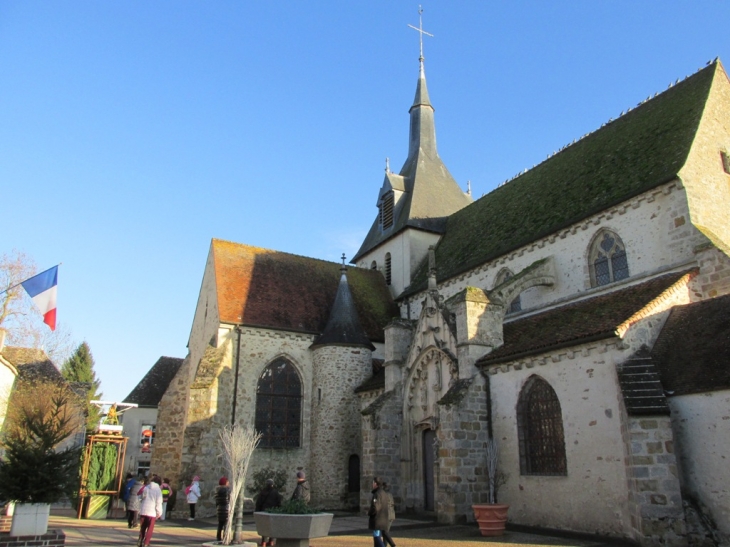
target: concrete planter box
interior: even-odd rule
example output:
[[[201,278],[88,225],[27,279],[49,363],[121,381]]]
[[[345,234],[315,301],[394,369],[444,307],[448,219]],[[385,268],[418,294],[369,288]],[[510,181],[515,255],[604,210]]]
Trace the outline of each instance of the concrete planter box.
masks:
[[[12,536],[40,536],[46,534],[48,527],[48,522],[50,510],[50,504],[24,504],[16,503],[9,535]]]
[[[303,515],[280,514],[263,512],[254,512],[257,533],[262,536],[276,538],[276,547],[309,547],[309,539],[327,536],[333,519],[333,513],[322,513]]]

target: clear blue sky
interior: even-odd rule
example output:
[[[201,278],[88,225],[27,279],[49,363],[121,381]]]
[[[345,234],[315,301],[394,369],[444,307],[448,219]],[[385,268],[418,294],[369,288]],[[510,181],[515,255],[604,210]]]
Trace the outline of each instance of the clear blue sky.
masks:
[[[418,34],[406,25],[418,25],[417,3],[399,0],[263,1],[4,1],[0,2],[0,185],[3,204],[0,254],[17,248],[32,256],[42,270],[60,262],[58,318],[91,347],[106,398],[123,399],[161,355],[183,357],[210,242],[214,237],[330,260],[353,255],[372,222],[386,156],[398,171],[407,153],[408,115],[418,73]],[[423,1],[425,29],[436,36],[425,40],[426,74],[436,117],[439,154],[463,188],[470,179],[476,197],[675,81],[692,73],[716,56],[730,63],[730,1],[482,1]]]

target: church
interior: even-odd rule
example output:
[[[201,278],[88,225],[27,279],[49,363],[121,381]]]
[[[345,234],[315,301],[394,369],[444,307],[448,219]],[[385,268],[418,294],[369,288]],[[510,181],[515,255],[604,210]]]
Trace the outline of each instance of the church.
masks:
[[[315,506],[334,510],[366,507],[373,475],[389,481],[398,510],[431,514],[444,523],[474,522],[471,505],[488,501],[487,446],[492,438],[498,447],[498,502],[508,504],[510,524],[594,534],[650,545],[727,544],[730,538],[730,219],[730,81],[719,59],[634,107],[477,200],[460,188],[437,153],[434,114],[421,57],[410,121],[407,159],[398,173],[387,169],[377,194],[375,220],[349,266],[213,238],[190,331],[188,355],[160,401],[151,471],[167,475],[179,486],[196,474],[202,478],[201,514],[214,514],[213,488],[223,472],[218,431],[229,423],[253,426],[263,434],[248,473],[265,467],[307,474]]]

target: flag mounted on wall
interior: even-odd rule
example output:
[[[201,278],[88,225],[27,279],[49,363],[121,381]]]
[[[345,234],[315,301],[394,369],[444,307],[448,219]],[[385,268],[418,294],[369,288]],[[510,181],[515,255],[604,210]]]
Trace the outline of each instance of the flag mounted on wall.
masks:
[[[51,268],[32,277],[21,283],[21,284],[33,301],[35,305],[44,316],[44,321],[54,332],[56,325],[56,311],[57,289],[58,265]]]

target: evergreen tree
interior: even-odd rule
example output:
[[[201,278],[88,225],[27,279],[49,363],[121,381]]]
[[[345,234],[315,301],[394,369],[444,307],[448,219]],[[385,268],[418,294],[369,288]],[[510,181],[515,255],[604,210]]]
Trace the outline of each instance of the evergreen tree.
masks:
[[[87,431],[92,432],[98,423],[99,419],[99,409],[95,406],[90,404],[89,401],[99,399],[103,396],[99,390],[101,381],[97,379],[94,369],[94,360],[90,350],[89,346],[86,342],[82,342],[77,348],[72,355],[62,366],[61,371],[64,378],[69,382],[75,382],[87,384],[86,400],[87,414]]]

